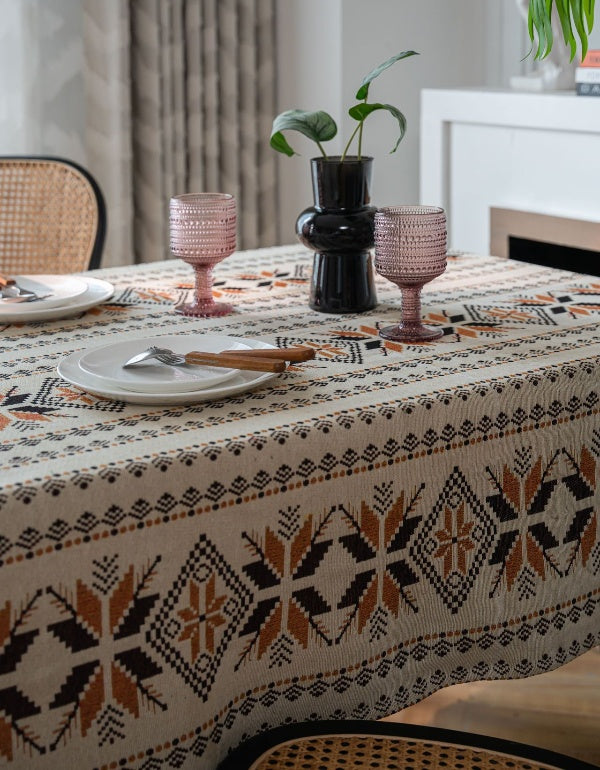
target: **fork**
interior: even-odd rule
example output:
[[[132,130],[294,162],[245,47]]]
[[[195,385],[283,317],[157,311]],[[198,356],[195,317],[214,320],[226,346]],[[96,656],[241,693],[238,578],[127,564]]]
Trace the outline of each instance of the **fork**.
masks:
[[[173,366],[179,366],[187,364],[205,365],[241,369],[254,371],[281,372],[286,368],[285,361],[262,358],[258,355],[235,356],[236,351],[221,353],[210,353],[192,352],[185,354],[178,354],[169,349],[152,346],[147,351],[134,357],[123,364],[123,368],[134,366],[151,358],[156,358],[159,362]]]

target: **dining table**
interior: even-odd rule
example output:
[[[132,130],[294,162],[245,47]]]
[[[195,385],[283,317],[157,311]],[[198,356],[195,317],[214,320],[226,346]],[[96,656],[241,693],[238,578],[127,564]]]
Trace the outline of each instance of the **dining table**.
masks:
[[[383,340],[378,329],[400,319],[399,287],[376,275],[377,306],[365,314],[327,314],[307,306],[313,254],[299,244],[237,251],[215,268],[213,295],[232,303],[235,311],[222,317],[194,318],[173,311],[193,291],[193,271],[178,259],[87,272],[115,288],[110,297],[73,315],[0,322],[0,764],[7,767],[154,770],[175,768],[211,770],[243,739],[280,724],[319,719],[375,719],[388,716],[453,683],[528,677],[554,669],[600,644],[600,278],[509,259],[452,252],[445,273],[423,288],[424,321],[443,330],[441,339],[416,344]],[[314,360],[289,364],[284,372],[203,397],[194,392],[170,398],[103,388],[64,373],[68,361],[120,343],[155,344],[165,337],[196,342],[201,334],[281,347],[304,346],[315,350]]]

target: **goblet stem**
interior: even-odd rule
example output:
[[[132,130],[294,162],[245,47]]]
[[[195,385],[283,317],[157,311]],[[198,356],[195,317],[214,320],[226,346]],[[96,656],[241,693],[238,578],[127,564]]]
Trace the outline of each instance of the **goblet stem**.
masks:
[[[425,326],[422,322],[421,315],[421,293],[422,285],[406,285],[400,285],[402,296],[402,321],[396,325],[380,329],[379,334],[382,338],[400,342],[426,342],[443,337],[443,329]]]
[[[215,304],[212,293],[213,279],[213,270],[211,266],[193,264],[195,279],[194,304],[199,307],[210,308]]]
[[[215,303],[212,292],[213,280],[213,269],[211,265],[193,264],[195,280],[194,296],[192,302],[180,305],[175,310],[184,315],[204,317],[212,317],[225,315],[231,313],[233,309],[232,305],[228,303]]]
[[[414,329],[420,332],[423,327],[421,320],[421,285],[416,286],[412,285],[410,286],[401,286],[401,293],[402,297],[401,302],[402,326],[404,330]]]

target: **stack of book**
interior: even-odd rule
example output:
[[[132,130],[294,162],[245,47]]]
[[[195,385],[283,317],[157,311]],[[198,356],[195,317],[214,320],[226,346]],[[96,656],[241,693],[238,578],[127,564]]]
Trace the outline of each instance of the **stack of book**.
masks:
[[[578,95],[589,96],[600,96],[600,49],[589,49],[580,66],[576,68],[575,78],[576,84],[576,91]]]
[[[600,18],[596,18],[596,21],[592,30],[589,35],[589,47],[586,55],[581,63],[576,69],[575,78],[577,94],[585,96],[600,96]]]

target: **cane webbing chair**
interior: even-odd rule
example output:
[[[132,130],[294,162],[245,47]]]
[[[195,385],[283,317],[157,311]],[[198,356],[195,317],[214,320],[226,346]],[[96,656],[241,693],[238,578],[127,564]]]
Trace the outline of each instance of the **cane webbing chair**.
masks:
[[[105,233],[106,219],[104,200],[98,185],[86,169],[66,159],[41,157],[0,157],[0,271],[7,273],[33,274],[38,273],[72,273],[99,267]]]
[[[402,770],[598,770],[588,763],[550,751],[510,741],[444,729],[396,723],[345,721],[320,721],[287,726],[273,729],[248,740],[232,753],[219,765],[218,770]]]

